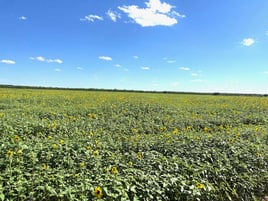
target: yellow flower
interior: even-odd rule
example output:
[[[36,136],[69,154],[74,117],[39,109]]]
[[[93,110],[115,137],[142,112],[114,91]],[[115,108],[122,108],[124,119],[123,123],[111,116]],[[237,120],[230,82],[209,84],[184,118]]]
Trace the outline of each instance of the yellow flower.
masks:
[[[57,144],[52,144],[52,148],[55,149],[57,148]]]
[[[87,150],[91,150],[91,146],[87,146],[86,148]]]
[[[222,126],[221,124],[219,127],[220,130],[223,130],[224,128],[223,124]]]
[[[140,161],[142,158],[142,153],[140,152],[137,153],[137,157]]]
[[[16,134],[13,138],[14,142],[16,142],[20,141],[20,137],[17,135]]]
[[[48,136],[48,140],[51,140],[52,138],[52,136]]]
[[[44,162],[42,165],[42,169],[45,170],[47,169],[47,166]]]
[[[57,126],[56,122],[53,122],[51,127],[54,129],[58,128],[57,127]]]
[[[101,198],[103,194],[102,191],[101,187],[95,187],[94,190],[94,196],[98,198]]]
[[[173,131],[174,136],[175,135],[178,134],[179,131],[178,128],[175,128]]]
[[[128,164],[130,166],[132,166],[133,165],[132,161],[129,161]]]
[[[93,113],[89,113],[91,114],[88,114],[88,118],[96,119],[97,117],[97,115]]]
[[[8,150],[6,155],[11,158],[13,156],[14,152],[10,150]]]
[[[94,150],[96,151],[93,151],[93,154],[95,157],[98,156],[99,153],[98,150]]]
[[[118,174],[118,171],[116,166],[113,166],[111,171],[112,171],[113,174],[116,175]]]
[[[85,163],[83,162],[82,163],[81,161],[80,166],[82,169],[85,165]]]
[[[210,130],[208,127],[204,127],[204,131],[207,132],[211,131]]]
[[[65,141],[64,143],[64,140],[60,140],[59,144],[60,143],[62,145],[64,145]]]
[[[204,187],[204,184],[200,183],[197,183],[196,186],[198,189],[204,189],[205,185]]]
[[[20,148],[17,152],[18,155],[21,155],[23,152]]]

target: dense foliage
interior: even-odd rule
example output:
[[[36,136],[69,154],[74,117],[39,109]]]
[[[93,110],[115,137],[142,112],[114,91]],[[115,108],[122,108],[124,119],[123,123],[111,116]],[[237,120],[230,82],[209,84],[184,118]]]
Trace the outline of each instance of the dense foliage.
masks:
[[[2,88],[0,92],[0,171],[0,200],[20,200],[35,201],[50,200],[54,201],[61,200],[175,200],[181,201],[200,200],[215,200],[219,201],[234,200],[259,200],[268,194],[268,97],[190,95],[108,92],[96,92],[59,90],[9,89]]]

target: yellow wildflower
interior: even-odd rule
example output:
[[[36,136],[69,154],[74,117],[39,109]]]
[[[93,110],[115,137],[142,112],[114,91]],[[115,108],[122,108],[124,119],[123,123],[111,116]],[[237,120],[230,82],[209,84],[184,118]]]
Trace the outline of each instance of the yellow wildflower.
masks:
[[[80,168],[83,168],[85,165],[85,163],[83,162],[80,163]]]
[[[52,138],[52,136],[48,136],[48,140],[51,140]]]
[[[210,130],[208,127],[204,127],[204,131],[207,132],[211,131]]]
[[[11,158],[13,156],[14,152],[10,150],[8,150],[6,155]]]
[[[174,136],[175,135],[178,134],[179,131],[178,128],[175,128],[173,131]]]
[[[93,154],[95,157],[98,156],[99,153],[98,150],[94,150],[96,151],[93,151]]]
[[[56,129],[57,125],[56,122],[53,122],[51,127],[54,129]]]
[[[64,145],[65,141],[64,143],[64,140],[60,140],[59,144],[60,143],[62,145]]]
[[[197,183],[196,186],[198,189],[204,189],[205,185],[204,187],[204,184],[200,183]]]
[[[116,166],[113,166],[111,170],[114,175],[117,175],[118,174],[118,170]]]
[[[140,152],[137,153],[137,157],[140,161],[142,158],[142,153]]]
[[[42,169],[45,170],[47,169],[47,166],[44,162],[42,165]]]
[[[21,155],[23,153],[22,149],[19,149],[17,152],[18,155]]]
[[[20,137],[17,135],[16,134],[13,138],[14,142],[16,142],[20,141]]]
[[[52,144],[52,148],[55,149],[57,148],[57,144]]]
[[[95,187],[94,189],[94,193],[93,191],[95,197],[100,198],[101,198],[103,194],[102,191],[101,187]]]

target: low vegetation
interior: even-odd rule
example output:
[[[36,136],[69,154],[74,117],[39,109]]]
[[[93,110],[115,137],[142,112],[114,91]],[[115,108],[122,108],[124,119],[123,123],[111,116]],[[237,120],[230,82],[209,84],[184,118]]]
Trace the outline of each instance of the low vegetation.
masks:
[[[268,192],[268,97],[226,96],[143,93],[61,90],[0,88],[0,171],[0,200],[23,200],[32,201],[53,200],[168,200],[176,201],[212,200],[223,201],[230,200],[261,200]]]

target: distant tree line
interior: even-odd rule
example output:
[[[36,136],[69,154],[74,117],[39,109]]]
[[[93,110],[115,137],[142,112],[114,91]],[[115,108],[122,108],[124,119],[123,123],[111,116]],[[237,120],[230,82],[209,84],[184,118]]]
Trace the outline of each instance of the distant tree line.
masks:
[[[232,93],[225,93],[215,92],[211,93],[207,92],[206,93],[198,92],[193,92],[173,91],[161,91],[143,90],[139,90],[119,89],[111,89],[91,88],[76,88],[58,87],[54,87],[34,86],[14,85],[0,84],[0,88],[7,88],[26,89],[39,89],[58,90],[68,90],[87,91],[96,91],[115,92],[124,92],[143,93],[153,93],[172,94],[180,94],[199,95],[209,95],[220,96],[218,95],[225,96],[259,96],[268,97],[268,94],[252,94]]]

